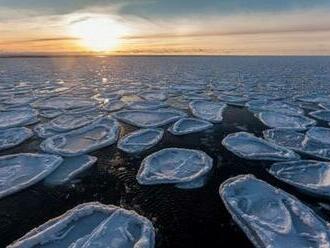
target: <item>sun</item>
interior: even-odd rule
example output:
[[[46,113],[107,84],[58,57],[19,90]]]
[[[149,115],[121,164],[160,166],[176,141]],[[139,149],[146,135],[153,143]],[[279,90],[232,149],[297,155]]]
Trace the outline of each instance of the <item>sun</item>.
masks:
[[[93,18],[88,18],[88,19],[76,22],[70,25],[70,32],[74,37],[78,38],[82,46],[89,50],[97,52],[106,52],[114,50],[115,48],[119,46],[121,37],[124,32],[124,26],[117,22],[109,18],[105,17],[95,17]]]

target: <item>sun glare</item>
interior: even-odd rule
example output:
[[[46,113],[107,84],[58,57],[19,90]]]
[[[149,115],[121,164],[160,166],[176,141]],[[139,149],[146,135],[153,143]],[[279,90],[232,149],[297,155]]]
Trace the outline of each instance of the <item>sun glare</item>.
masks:
[[[89,19],[73,23],[70,27],[70,33],[79,39],[81,43],[86,49],[91,50],[97,52],[107,52],[113,50],[120,45],[120,39],[124,32],[124,28],[121,24],[114,21],[109,18],[105,17],[96,17],[94,18],[89,18]]]

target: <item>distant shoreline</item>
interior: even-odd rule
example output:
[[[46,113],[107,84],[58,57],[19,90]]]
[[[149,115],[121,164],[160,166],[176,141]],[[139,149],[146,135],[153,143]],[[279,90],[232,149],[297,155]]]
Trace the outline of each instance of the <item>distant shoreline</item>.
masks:
[[[90,54],[86,55],[0,55],[0,59],[7,58],[73,58],[78,57],[76,58],[91,57],[98,57],[102,58],[109,57],[330,57],[330,55],[159,55],[155,54],[149,55],[142,55],[144,54],[138,55],[103,55]]]

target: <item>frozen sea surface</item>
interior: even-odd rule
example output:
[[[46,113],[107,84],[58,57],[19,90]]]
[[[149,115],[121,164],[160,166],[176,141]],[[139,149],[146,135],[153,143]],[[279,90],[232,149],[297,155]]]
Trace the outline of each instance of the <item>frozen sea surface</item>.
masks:
[[[224,138],[233,133],[248,132],[257,137],[263,137],[263,131],[270,129],[253,114],[269,110],[291,116],[304,116],[315,120],[315,128],[329,128],[329,121],[313,117],[311,112],[330,109],[330,57],[157,57],[74,57],[52,58],[0,58],[0,131],[10,128],[27,128],[34,131],[35,135],[21,143],[0,152],[1,156],[23,153],[41,153],[40,144],[46,140],[58,135],[62,137],[59,141],[72,138],[68,133],[77,132],[80,123],[65,118],[56,124],[65,129],[55,129],[49,124],[59,116],[77,116],[82,117],[97,114],[114,117],[121,112],[127,113],[119,121],[118,140],[143,128],[161,128],[164,132],[161,141],[143,152],[130,154],[118,149],[116,141],[111,145],[92,151],[84,150],[87,156],[97,157],[97,161],[85,171],[85,162],[73,163],[66,169],[59,167],[60,179],[72,178],[66,183],[54,186],[46,184],[43,180],[0,199],[0,247],[5,247],[35,228],[83,203],[97,201],[135,211],[150,220],[155,228],[156,248],[201,248],[210,243],[215,247],[223,247],[225,243],[235,247],[254,247],[239,226],[234,222],[218,194],[219,185],[229,178],[242,174],[252,174],[263,181],[292,195],[326,221],[330,221],[330,201],[324,196],[307,194],[293,185],[277,179],[268,172],[274,162],[266,160],[251,160],[237,156],[222,145]],[[173,147],[198,150],[206,153],[213,161],[213,167],[200,188],[182,189],[172,184],[140,185],[136,179],[141,163],[148,156],[164,149]],[[287,133],[276,133],[274,137],[281,147],[293,149],[304,160],[324,161],[330,158],[330,146],[315,139],[326,141],[320,131],[315,133],[308,139],[309,125],[306,131],[297,131],[285,129]],[[107,128],[101,128],[72,139],[75,146],[65,147],[82,152],[81,148],[92,147],[103,135]],[[183,118],[212,118],[214,124],[203,131],[190,133],[196,126],[189,122],[178,123],[175,130],[190,132],[179,136],[167,131],[174,123]],[[217,105],[199,104],[196,109],[199,117],[194,116],[188,104],[195,101],[211,102]],[[294,181],[306,182],[302,171]],[[254,110],[244,105],[254,102]],[[59,143],[55,142],[53,146],[59,148]],[[317,175],[311,178],[317,183]],[[217,107],[226,105],[224,109]],[[19,176],[19,180],[27,180]]]

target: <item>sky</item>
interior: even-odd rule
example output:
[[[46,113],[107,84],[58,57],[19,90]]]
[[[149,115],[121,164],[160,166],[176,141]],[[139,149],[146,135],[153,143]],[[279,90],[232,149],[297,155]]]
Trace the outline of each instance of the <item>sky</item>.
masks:
[[[142,54],[207,55],[330,55],[330,0],[0,0],[0,54],[37,54],[95,54],[138,55]]]

